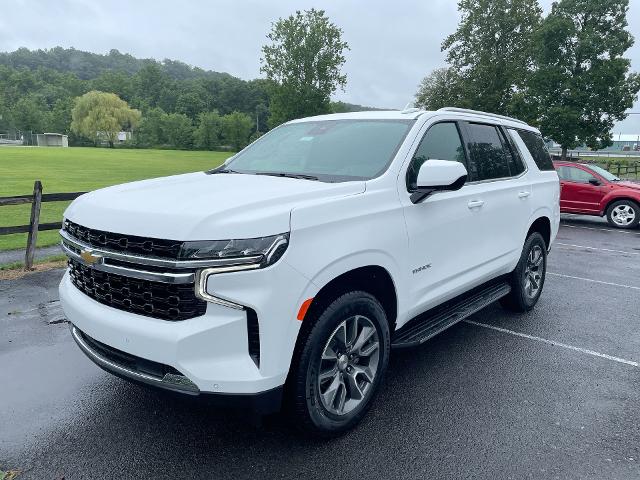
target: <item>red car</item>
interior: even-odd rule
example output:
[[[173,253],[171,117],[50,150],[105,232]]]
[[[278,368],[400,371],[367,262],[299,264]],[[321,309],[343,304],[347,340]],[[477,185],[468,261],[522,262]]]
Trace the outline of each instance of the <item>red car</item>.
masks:
[[[636,227],[640,221],[640,184],[622,180],[604,169],[596,165],[557,161],[553,163],[560,178],[561,197],[560,202],[561,212],[602,216],[606,215],[609,224],[615,227],[628,229]]]

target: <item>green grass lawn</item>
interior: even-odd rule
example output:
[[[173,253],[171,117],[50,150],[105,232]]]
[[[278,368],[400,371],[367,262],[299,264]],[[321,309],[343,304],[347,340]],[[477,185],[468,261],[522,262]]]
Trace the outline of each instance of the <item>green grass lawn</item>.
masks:
[[[27,147],[0,147],[0,197],[32,194],[34,180],[41,180],[44,193],[88,191],[107,186],[137,180],[205,170],[217,166],[230,156],[228,152],[155,150],[110,149],[104,148],[49,148]],[[29,223],[30,204],[0,207],[0,226],[24,225]],[[60,221],[64,210],[69,202],[42,203],[41,223]],[[0,235],[0,250],[24,248],[26,244],[26,234]],[[52,245],[60,241],[56,230],[38,233],[38,246]]]

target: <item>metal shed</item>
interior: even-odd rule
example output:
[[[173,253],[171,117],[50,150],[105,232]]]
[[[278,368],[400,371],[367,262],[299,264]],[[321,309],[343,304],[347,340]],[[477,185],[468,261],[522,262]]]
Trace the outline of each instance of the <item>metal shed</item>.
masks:
[[[68,136],[63,134],[55,133],[45,133],[41,134],[37,134],[37,145],[45,147],[68,147]]]

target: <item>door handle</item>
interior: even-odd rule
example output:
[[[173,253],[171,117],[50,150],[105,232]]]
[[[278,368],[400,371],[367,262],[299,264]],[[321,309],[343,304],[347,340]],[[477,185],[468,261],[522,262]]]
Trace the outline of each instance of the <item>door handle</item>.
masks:
[[[469,209],[478,208],[482,207],[484,205],[484,201],[480,200],[473,200],[468,202],[468,207]]]
[[[530,196],[530,192],[528,191],[522,191],[518,193],[518,197],[521,198],[526,198]]]

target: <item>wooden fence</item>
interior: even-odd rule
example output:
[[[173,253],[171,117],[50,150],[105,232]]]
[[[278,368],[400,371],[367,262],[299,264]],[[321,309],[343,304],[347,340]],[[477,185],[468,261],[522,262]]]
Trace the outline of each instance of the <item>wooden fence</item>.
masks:
[[[39,223],[41,207],[41,203],[72,200],[87,192],[52,193],[50,194],[43,194],[42,184],[38,179],[34,184],[33,194],[29,195],[8,197],[0,197],[0,207],[10,205],[17,205],[31,203],[31,210],[30,221],[28,225],[11,226],[5,227],[0,226],[0,235],[5,235],[19,233],[28,233],[28,236],[25,255],[25,270],[32,270],[37,239],[38,231],[53,230],[58,230],[62,227],[61,222],[49,223]]]
[[[582,159],[583,162],[589,164],[596,164],[613,174],[620,178],[631,178],[632,176],[636,179],[640,179],[639,172],[640,174],[640,162],[637,162],[624,164],[612,162],[606,162],[598,161],[594,159]]]
[[[567,156],[567,161],[598,165],[618,177],[623,179],[636,180],[640,180],[640,160],[635,160],[631,159],[622,161],[611,160],[607,158],[598,158],[598,156],[592,155],[587,156]],[[560,155],[552,154],[552,160],[560,160]]]

